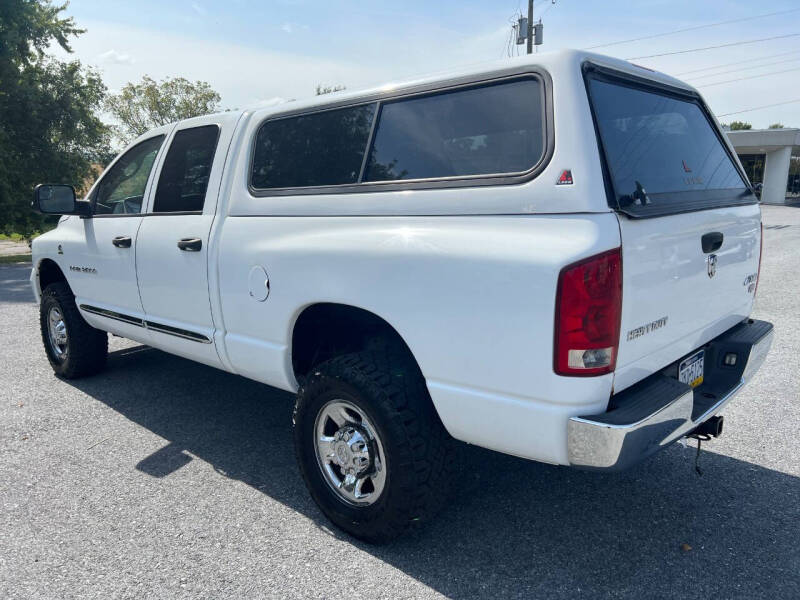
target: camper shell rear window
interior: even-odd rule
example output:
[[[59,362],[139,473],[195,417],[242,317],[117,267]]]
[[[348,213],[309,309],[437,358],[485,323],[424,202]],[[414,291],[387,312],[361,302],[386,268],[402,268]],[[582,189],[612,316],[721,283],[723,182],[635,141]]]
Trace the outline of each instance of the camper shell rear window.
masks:
[[[634,217],[651,217],[728,206],[757,203],[757,199],[705,107],[698,96],[689,92],[638,79],[590,65],[583,68],[599,145],[603,156],[610,207]]]

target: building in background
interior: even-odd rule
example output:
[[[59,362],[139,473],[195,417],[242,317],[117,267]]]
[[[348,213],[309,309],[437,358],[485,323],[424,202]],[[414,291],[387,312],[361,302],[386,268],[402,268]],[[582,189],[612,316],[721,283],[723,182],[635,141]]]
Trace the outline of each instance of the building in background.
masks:
[[[760,193],[762,202],[770,204],[784,204],[788,201],[800,200],[800,129],[792,128],[725,131],[739,157],[751,182]]]

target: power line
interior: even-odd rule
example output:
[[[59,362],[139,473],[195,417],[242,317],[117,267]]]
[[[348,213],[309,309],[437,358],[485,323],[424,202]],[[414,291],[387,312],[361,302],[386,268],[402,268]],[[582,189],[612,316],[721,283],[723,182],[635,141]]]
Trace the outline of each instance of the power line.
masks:
[[[682,54],[713,49],[735,46],[739,46],[749,44],[778,39],[782,39],[800,36],[800,33],[782,35],[730,43],[712,46],[689,49],[644,56],[629,57],[624,60],[632,60],[652,58],[673,55]]]
[[[732,112],[716,115],[719,118],[754,111],[789,104],[796,103],[800,102],[800,98],[796,99],[783,102],[760,106]]]
[[[800,8],[796,8],[753,16],[744,18],[740,18],[685,28],[662,33],[623,40],[588,47],[583,49],[587,50],[611,46],[661,37],[691,31],[718,26],[740,22],[794,12],[800,11]]]
[[[773,72],[755,75],[734,79],[719,82],[715,82],[698,86],[695,87],[703,88],[735,82],[768,76],[773,75],[796,71],[800,70],[800,67],[796,68]]]
[[[545,10],[540,14],[538,18],[541,19],[552,7],[556,5],[556,1],[554,0],[552,0],[551,4],[549,4]]]
[[[686,78],[687,81],[700,79],[704,79],[721,75],[739,72],[743,70],[757,69],[785,63],[800,60],[800,57],[789,59],[747,67],[727,70],[709,74],[702,75]]]
[[[743,63],[754,62],[767,59],[772,58],[794,54],[798,54],[798,50],[792,50],[792,51],[763,56],[758,58],[747,59],[719,65],[675,73],[674,75],[683,75],[721,68],[729,66],[738,65]]]

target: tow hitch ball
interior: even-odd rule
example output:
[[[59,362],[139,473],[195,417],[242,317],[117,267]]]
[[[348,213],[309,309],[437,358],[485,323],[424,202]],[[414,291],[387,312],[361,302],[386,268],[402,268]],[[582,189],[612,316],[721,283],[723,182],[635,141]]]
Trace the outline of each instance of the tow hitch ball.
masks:
[[[714,437],[719,437],[722,433],[723,429],[724,417],[720,416],[713,416],[693,430],[687,437],[693,438],[697,440],[697,452],[695,456],[695,470],[698,475],[702,477],[702,472],[699,465],[699,460],[702,441],[707,441]]]

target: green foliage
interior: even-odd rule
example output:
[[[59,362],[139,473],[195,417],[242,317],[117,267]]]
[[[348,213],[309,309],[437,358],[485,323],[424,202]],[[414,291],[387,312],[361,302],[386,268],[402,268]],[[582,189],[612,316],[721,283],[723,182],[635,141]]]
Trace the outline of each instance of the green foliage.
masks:
[[[67,51],[72,52],[68,42],[70,37],[79,35],[86,31],[76,27],[73,18],[60,19],[59,14],[66,8],[67,4],[54,6],[50,0],[4,0],[0,9],[0,58],[0,62],[5,68],[9,63],[24,64],[31,64],[38,58],[42,58],[47,47],[54,41]]]
[[[30,208],[32,189],[38,183],[46,182],[74,184],[78,187],[92,174],[92,163],[105,163],[109,158],[109,129],[97,117],[105,97],[106,89],[98,73],[83,67],[78,61],[60,62],[44,55],[49,44],[56,43],[69,52],[68,39],[81,33],[71,18],[61,19],[59,15],[67,5],[53,5],[50,0],[1,0],[0,6],[0,158],[0,232],[30,235],[33,231],[45,228],[55,219],[34,213]]]
[[[750,123],[739,121],[732,121],[729,128],[733,131],[740,130],[748,130],[752,129],[752,125]]]
[[[783,129],[785,126],[781,123],[772,123],[774,124],[770,124],[768,128],[771,129]]]
[[[31,259],[31,254],[19,254],[17,255],[0,255],[0,264],[11,264],[26,263],[30,263]]]
[[[208,83],[201,81],[191,82],[183,78],[168,78],[158,82],[145,75],[140,83],[128,83],[118,94],[110,95],[106,102],[106,108],[114,117],[118,123],[114,132],[123,140],[128,142],[151,129],[180,120],[220,111],[220,96]]]
[[[330,86],[319,84],[316,87],[316,95],[318,96],[322,95],[336,92],[341,91],[346,89],[346,86],[342,85],[336,85]]]

